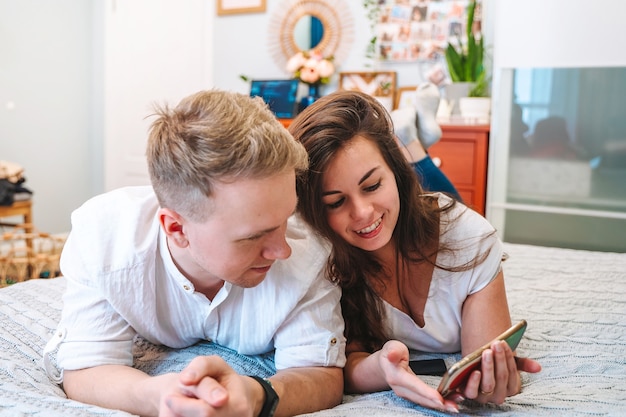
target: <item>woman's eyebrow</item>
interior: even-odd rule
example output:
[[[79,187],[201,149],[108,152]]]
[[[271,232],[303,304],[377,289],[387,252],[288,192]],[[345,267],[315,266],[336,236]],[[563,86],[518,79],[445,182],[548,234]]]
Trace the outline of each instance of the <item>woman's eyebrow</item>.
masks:
[[[371,176],[379,167],[380,166],[376,166],[364,174],[362,178],[358,181],[359,186],[361,184]],[[341,191],[330,190],[332,191],[328,191],[322,192],[322,197],[334,194],[339,194],[340,192]]]
[[[359,185],[363,183],[366,179],[370,177],[374,171],[378,169],[379,168],[378,166],[373,168],[370,171],[366,172],[364,176],[362,177],[358,183]]]

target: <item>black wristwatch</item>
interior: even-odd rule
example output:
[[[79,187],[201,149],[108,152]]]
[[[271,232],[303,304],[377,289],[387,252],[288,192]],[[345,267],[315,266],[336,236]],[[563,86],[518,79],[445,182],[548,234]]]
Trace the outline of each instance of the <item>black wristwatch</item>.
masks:
[[[261,384],[265,393],[265,400],[262,408],[260,413],[258,417],[272,417],[274,413],[279,401],[279,397],[273,388],[270,381],[266,379],[262,378],[258,376],[249,376]]]

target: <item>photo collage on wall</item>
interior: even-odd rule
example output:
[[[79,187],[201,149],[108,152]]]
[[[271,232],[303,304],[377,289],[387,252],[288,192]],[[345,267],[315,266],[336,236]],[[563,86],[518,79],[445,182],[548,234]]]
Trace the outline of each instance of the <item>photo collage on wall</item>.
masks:
[[[465,39],[468,0],[379,0],[380,12],[376,30],[378,53],[378,58],[382,61],[408,62],[422,60],[429,60],[436,61],[442,59],[446,47],[450,38],[459,37],[464,43]],[[480,21],[480,3],[475,12],[475,21]]]

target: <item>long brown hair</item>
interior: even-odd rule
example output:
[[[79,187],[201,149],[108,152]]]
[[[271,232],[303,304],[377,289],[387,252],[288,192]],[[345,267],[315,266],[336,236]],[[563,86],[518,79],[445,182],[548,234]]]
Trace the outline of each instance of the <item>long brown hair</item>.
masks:
[[[294,137],[303,144],[309,155],[309,170],[297,180],[298,209],[302,216],[320,234],[329,240],[333,248],[328,264],[328,278],[342,286],[342,309],[346,324],[346,336],[349,342],[357,342],[366,350],[373,351],[379,348],[388,338],[382,323],[384,312],[382,300],[374,289],[379,288],[385,273],[384,268],[372,254],[349,244],[332,230],[327,221],[326,208],[321,199],[323,175],[334,155],[357,135],[369,139],[376,145],[385,161],[394,174],[400,197],[400,208],[398,220],[392,237],[398,252],[398,260],[434,263],[432,255],[439,250],[440,213],[453,207],[454,202],[442,208],[433,203],[433,199],[424,196],[416,174],[404,157],[394,137],[393,124],[387,111],[376,99],[364,93],[352,91],[337,91],[318,100],[302,112],[290,125],[289,130]]]

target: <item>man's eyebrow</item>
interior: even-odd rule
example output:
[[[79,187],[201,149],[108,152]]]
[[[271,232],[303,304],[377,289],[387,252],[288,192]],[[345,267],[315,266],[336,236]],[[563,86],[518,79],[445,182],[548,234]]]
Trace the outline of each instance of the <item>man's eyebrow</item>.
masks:
[[[248,236],[238,239],[236,239],[236,242],[241,241],[250,240],[259,238],[276,230],[280,228],[278,226],[270,228],[266,229],[265,229]]]

